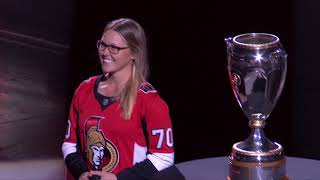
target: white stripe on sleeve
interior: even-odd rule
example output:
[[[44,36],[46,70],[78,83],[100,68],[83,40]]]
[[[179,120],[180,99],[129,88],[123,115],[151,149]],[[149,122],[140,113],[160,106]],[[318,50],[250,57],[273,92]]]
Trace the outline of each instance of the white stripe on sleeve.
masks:
[[[159,172],[160,171],[174,164],[174,153],[152,153],[147,155],[147,159],[149,159],[156,168]]]
[[[140,162],[146,159],[147,149],[147,147],[141,146],[139,144],[135,143],[134,146],[133,162],[133,164]]]
[[[76,145],[77,145],[76,143],[64,142],[62,146],[62,151],[64,159],[66,158],[66,156],[77,151]]]

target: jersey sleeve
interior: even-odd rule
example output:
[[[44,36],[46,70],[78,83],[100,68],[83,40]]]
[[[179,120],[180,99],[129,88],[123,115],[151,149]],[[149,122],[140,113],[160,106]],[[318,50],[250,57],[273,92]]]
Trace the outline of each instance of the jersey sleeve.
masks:
[[[88,171],[88,169],[86,166],[85,162],[81,153],[77,137],[77,121],[78,117],[79,97],[79,93],[81,85],[80,85],[75,92],[70,106],[69,116],[68,118],[66,132],[64,140],[62,147],[62,151],[66,167],[67,167],[67,175],[66,179],[72,179],[71,176],[75,179],[78,179],[82,173]]]
[[[62,150],[64,158],[65,159],[67,155],[73,153],[77,151],[77,147],[76,147],[78,139],[77,141],[77,137],[76,132],[78,113],[78,96],[80,87],[79,87],[74,94],[70,107],[70,109],[68,118],[66,131],[64,140],[62,148]]]
[[[147,157],[144,161],[137,163],[132,167],[124,170],[117,174],[117,180],[134,180],[151,179],[155,176],[164,172],[169,177],[173,177],[174,179],[173,173],[166,173],[168,169],[174,167],[174,153],[172,128],[171,119],[169,114],[169,110],[167,105],[160,97],[155,90],[148,86],[147,90],[145,87],[141,90],[143,93],[143,101],[142,105],[144,113],[143,123],[147,132],[146,133],[146,139],[148,147],[148,152]]]
[[[173,134],[171,120],[168,107],[165,101],[156,93],[151,93],[153,94],[148,94],[148,99],[147,103],[145,107],[145,118],[147,131],[148,136],[147,136],[149,144],[148,149],[149,154],[147,155],[147,159],[149,159],[158,171],[160,171],[174,164],[174,151]]]

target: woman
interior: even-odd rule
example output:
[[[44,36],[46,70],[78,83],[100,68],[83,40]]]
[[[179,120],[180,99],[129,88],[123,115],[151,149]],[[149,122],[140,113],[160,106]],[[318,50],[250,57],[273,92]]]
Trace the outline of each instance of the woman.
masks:
[[[71,175],[76,179],[86,180],[97,174],[101,179],[111,180],[150,179],[158,172],[172,166],[174,162],[174,151],[173,144],[172,127],[167,105],[161,98],[153,87],[146,80],[148,72],[146,40],[145,34],[143,28],[136,22],[130,19],[122,18],[113,21],[107,24],[102,35],[101,39],[97,42],[97,46],[103,75],[91,77],[80,84],[74,94],[70,110],[67,131],[62,148],[64,157],[69,173],[68,179],[72,179]]]

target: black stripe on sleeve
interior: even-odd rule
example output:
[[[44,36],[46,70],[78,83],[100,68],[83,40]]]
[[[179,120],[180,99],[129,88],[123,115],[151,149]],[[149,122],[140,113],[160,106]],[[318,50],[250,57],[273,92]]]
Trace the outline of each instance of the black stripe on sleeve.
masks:
[[[151,161],[147,159],[143,161],[135,164],[133,167],[126,169],[117,174],[117,180],[146,180],[151,179],[151,177],[155,175],[158,171],[151,162]]]
[[[146,143],[146,144],[149,149],[149,143],[150,145],[149,140],[149,135],[147,129],[147,127],[146,118],[144,117],[141,122],[142,128]]]
[[[80,175],[85,172],[89,170],[88,169],[86,165],[83,157],[78,148],[77,147],[77,152],[71,153],[66,156],[65,161],[67,167],[69,172],[70,172],[75,179],[79,179]]]

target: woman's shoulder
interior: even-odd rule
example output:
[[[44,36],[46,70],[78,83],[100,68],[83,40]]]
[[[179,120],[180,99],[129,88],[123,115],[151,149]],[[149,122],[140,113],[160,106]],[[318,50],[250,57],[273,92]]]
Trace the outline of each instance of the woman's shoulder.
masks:
[[[141,83],[139,88],[139,92],[143,94],[157,94],[157,90],[153,87],[155,86],[150,85],[152,84],[146,81],[145,81]]]
[[[94,87],[95,81],[99,78],[98,74],[97,76],[92,76],[82,81],[79,85],[76,91],[83,91],[88,89],[92,89],[93,85]]]
[[[93,84],[95,83],[93,82],[97,81],[95,80],[101,76],[97,75],[96,76],[92,76],[88,78],[81,82],[83,83],[80,83],[86,85]]]
[[[156,90],[152,84],[146,81],[142,82],[139,88],[138,95],[143,101],[143,102],[158,101],[162,101],[162,99],[159,94],[157,90]]]
[[[153,109],[154,107],[158,108],[158,109],[162,107],[166,108],[167,106],[166,102],[160,96],[158,92],[151,83],[150,83],[146,81],[142,83],[141,84],[139,90],[138,96],[142,104],[146,105],[147,109]]]

